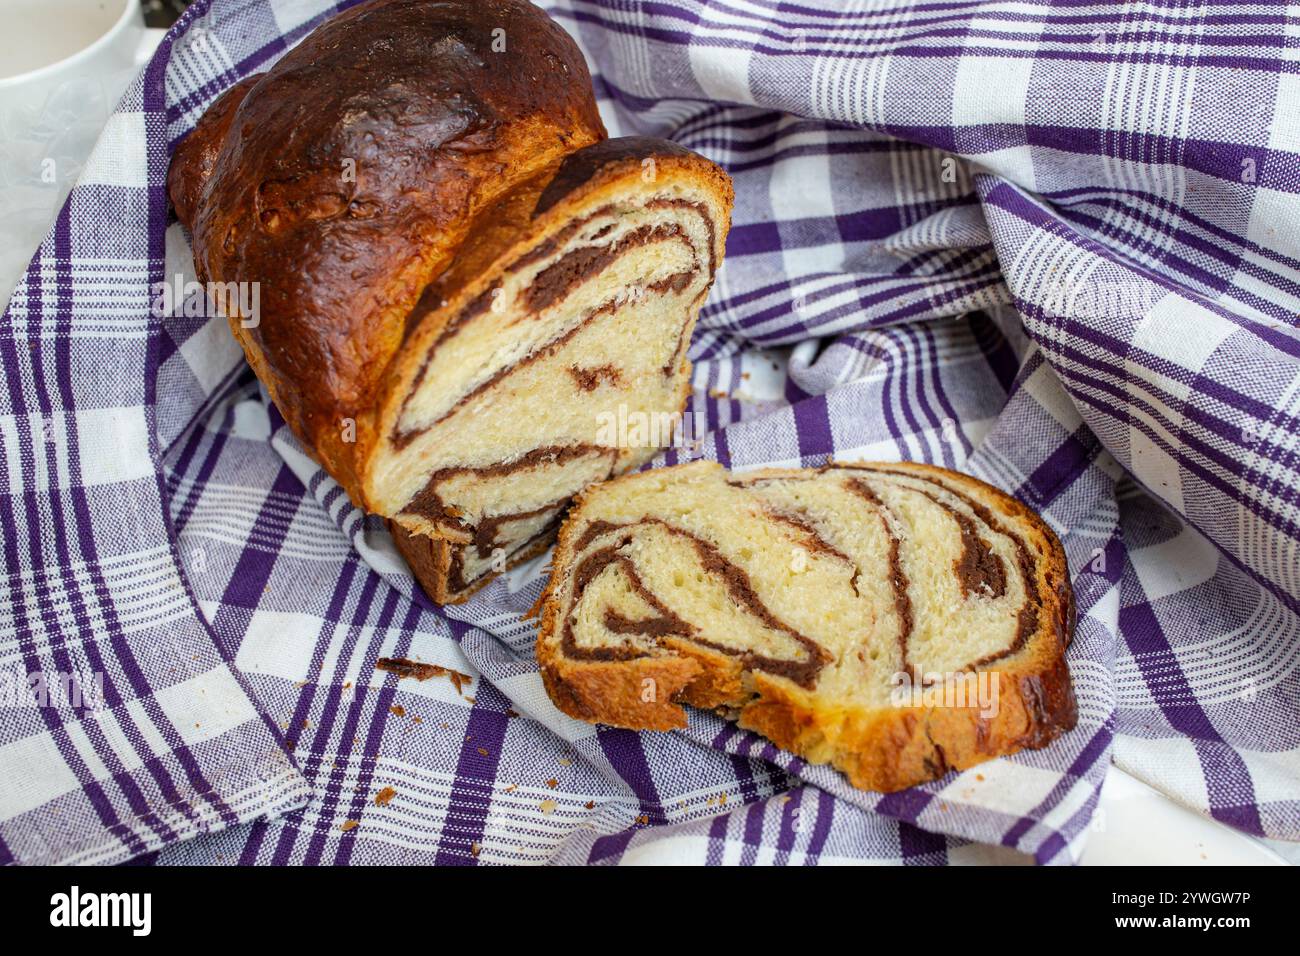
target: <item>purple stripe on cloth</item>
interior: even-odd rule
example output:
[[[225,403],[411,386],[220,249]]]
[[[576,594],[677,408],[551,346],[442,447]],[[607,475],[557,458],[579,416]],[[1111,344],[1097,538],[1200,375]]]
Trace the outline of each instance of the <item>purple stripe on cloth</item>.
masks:
[[[733,811],[743,817],[743,832],[740,865],[751,866],[757,862],[759,851],[763,843],[766,802],[760,801],[749,804],[744,810]]]
[[[324,692],[318,718],[310,724],[290,725],[296,747],[306,746],[313,755],[323,759],[333,739],[355,741],[363,705],[361,693],[353,694],[348,707],[341,707],[342,694]],[[339,660],[352,660],[379,589],[383,587],[380,577],[368,575],[352,618],[352,625],[340,650]],[[329,821],[342,799],[346,774],[336,766],[327,773],[319,806],[322,817]],[[332,834],[317,827],[311,834],[303,856],[303,865],[319,865]],[[383,606],[375,627],[381,632],[388,627],[396,608],[396,592],[384,587]],[[360,807],[368,793],[359,779],[350,797],[354,815],[348,819],[359,819]],[[385,710],[374,707],[374,723],[382,727],[387,715]],[[339,843],[351,847],[354,833],[343,833]],[[309,705],[303,708],[309,714],[314,708]],[[325,666],[322,662],[315,668],[319,671]],[[386,691],[392,696],[392,687],[385,687]],[[335,680],[325,686],[336,686]],[[321,788],[319,777],[314,781]],[[307,703],[308,694],[301,697]],[[336,733],[335,725],[342,722]]]
[[[290,750],[297,749],[299,731],[306,726],[318,691],[324,692],[324,688],[314,682],[304,684],[295,698],[293,710],[287,723],[286,736],[285,744]],[[357,561],[349,560],[344,565],[331,598],[327,614],[330,621],[340,621],[350,596],[352,582],[357,573]],[[295,827],[282,828],[271,858],[272,865],[287,865],[294,860],[295,847],[300,831]],[[368,606],[377,585],[372,576],[367,576],[357,606],[363,609]],[[314,650],[310,670],[319,670],[326,648],[317,646]],[[353,627],[357,626],[358,618],[364,618],[364,609],[360,615],[354,610]],[[264,573],[269,576],[271,568],[267,566]],[[299,816],[307,815],[305,810]]]
[[[1045,799],[1026,816],[1022,816],[1015,824],[1007,829],[1002,841],[1003,845],[1016,848],[1049,809],[1056,806],[1080,780],[1086,778],[1090,770],[1099,765],[1104,767],[1109,760],[1109,753],[1113,738],[1112,727],[1104,726],[1093,734],[1086,745]],[[1048,839],[1034,851],[1038,863],[1050,863],[1060,852],[1063,843]],[[1099,786],[1093,789],[1086,802],[1091,806],[1095,806],[1100,794]],[[1082,822],[1088,821],[1086,815]]]
[[[1044,460],[1016,491],[1016,495],[1036,509],[1042,511],[1047,510],[1059,494],[1075,482],[1094,462],[1103,448],[1090,431],[1082,427],[1060,443],[1054,452]]]
[[[361,750],[367,754],[378,753],[388,725],[397,689],[387,683],[379,691],[374,705],[369,702],[369,695],[355,694],[349,711],[347,723],[339,739],[350,739],[349,735],[368,715],[369,725]],[[371,802],[371,786],[376,768],[376,762],[363,761],[350,807],[349,819],[360,819],[365,806]],[[420,616],[419,605],[407,604],[401,628],[403,636],[394,649],[395,656],[402,657],[406,655],[410,642],[408,635],[413,633]],[[398,592],[390,590],[385,599],[384,607],[377,625],[380,633],[390,625],[393,618],[404,602]],[[346,865],[350,862],[356,846],[355,840],[340,840],[336,849],[334,865]],[[366,666],[374,666],[369,653],[366,657]],[[333,782],[342,789],[342,777]]]
[[[602,751],[609,762],[639,801],[641,814],[646,817],[650,825],[657,826],[667,822],[652,770],[647,760],[646,753],[639,735],[627,730],[601,726],[597,732],[597,739]]]
[[[905,863],[911,865],[933,865],[945,862],[947,843],[941,835],[925,831],[907,823],[900,823],[899,830],[900,852]]]
[[[807,850],[807,863],[816,863],[818,858],[823,851],[832,832],[836,802],[832,796],[820,788],[815,788],[816,800],[815,819]]]
[[[1203,707],[1198,704],[1186,677],[1178,666],[1170,667],[1166,662],[1175,661],[1174,652],[1153,609],[1145,602],[1120,608],[1120,627],[1148,687],[1160,689],[1159,697],[1154,693],[1161,711],[1172,730],[1192,740],[1204,771],[1209,792],[1209,813],[1221,821],[1257,835],[1264,835],[1250,779],[1240,755],[1228,747]],[[1231,772],[1232,785],[1225,788],[1216,787],[1216,782],[1226,776],[1224,770]]]
[[[796,846],[801,829],[801,819],[803,812],[803,802],[807,787],[800,786],[792,789],[783,795],[774,797],[780,807],[779,826],[776,847],[777,855],[774,861],[775,865],[785,865]]]
[[[448,811],[442,827],[443,835],[434,861],[436,865],[476,865],[478,860],[472,851],[472,844],[482,838],[489,817],[495,785],[509,718],[507,714],[508,700],[490,684],[483,684],[478,690],[472,706],[458,763]]]
[[[914,788],[882,795],[875,805],[877,812],[905,823],[916,825],[935,797],[923,790]]]
[[[614,834],[601,836],[594,841],[589,852],[587,863],[596,864],[611,861],[616,861],[624,854],[632,839],[639,831],[629,828]]]
[[[732,815],[728,813],[716,815],[710,822],[709,829],[709,840],[705,864],[709,866],[722,866],[724,859],[724,855],[727,845],[727,836]]]
[[[804,466],[816,466],[826,463],[834,453],[835,447],[828,407],[824,396],[815,396],[802,400],[792,407],[801,460]]]

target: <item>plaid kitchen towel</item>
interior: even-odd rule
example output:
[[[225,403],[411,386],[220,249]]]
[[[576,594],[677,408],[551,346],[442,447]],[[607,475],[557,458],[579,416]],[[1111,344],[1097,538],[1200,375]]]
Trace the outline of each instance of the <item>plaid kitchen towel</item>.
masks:
[[[4,590],[0,618],[0,862],[483,863],[958,861],[987,859],[994,843],[1051,863],[1076,861],[1096,819],[1099,782],[1112,761],[1185,805],[1254,835],[1300,840],[1300,8],[1281,3],[820,0],[551,0],[545,5],[585,49],[610,131],[669,136],[723,164],[736,181],[737,205],[727,256],[693,342],[695,417],[710,429],[702,452],[735,468],[859,459],[923,459],[980,475],[1045,513],[1067,548],[1080,614],[1070,658],[1080,726],[1054,744],[891,796],[863,793],[709,714],[694,712],[685,732],[643,735],[570,721],[545,698],[531,652],[533,626],[519,620],[543,584],[541,560],[503,576],[464,606],[437,610],[419,594],[380,523],[359,513],[289,434],[219,318],[153,312],[155,284],[193,279],[187,236],[169,214],[162,184],[171,150],[221,90],[272,61],[342,5],[311,0],[200,0],[176,26],[122,103],[0,322],[0,504]],[[378,657],[409,657],[441,669],[423,682],[375,670]]]

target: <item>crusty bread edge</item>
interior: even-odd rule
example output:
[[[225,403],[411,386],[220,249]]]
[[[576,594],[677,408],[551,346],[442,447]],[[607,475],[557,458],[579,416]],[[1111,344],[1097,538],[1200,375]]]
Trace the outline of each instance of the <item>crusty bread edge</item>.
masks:
[[[981,717],[978,708],[907,707],[842,714],[814,704],[810,694],[790,683],[756,672],[744,673],[737,659],[682,643],[673,648],[679,654],[624,662],[576,662],[558,655],[559,579],[554,572],[540,600],[542,618],[536,653],[545,687],[560,710],[577,719],[635,729],[667,730],[686,726],[684,704],[714,708],[730,691],[755,695],[736,714],[740,726],[762,734],[778,746],[813,763],[828,763],[845,773],[855,788],[892,793],[1025,749],[1040,749],[1076,726],[1077,709],[1065,653],[1073,633],[1075,608],[1064,551],[1056,535],[1039,515],[1013,497],[970,476],[924,464],[837,463],[828,467],[852,468],[856,464],[905,473],[940,475],[980,493],[983,503],[996,506],[1039,551],[1038,582],[1045,597],[1036,632],[1005,666],[986,668],[998,676],[998,711],[990,717]],[[553,567],[563,567],[570,557],[582,504],[581,497],[560,529]],[[742,478],[799,474],[795,469],[743,473]],[[656,687],[655,700],[645,700],[647,686]],[[635,480],[639,475],[628,475],[613,481]]]
[[[456,592],[449,589],[452,542],[440,536],[410,532],[389,518],[386,523],[399,553],[406,563],[417,583],[431,600],[438,605],[462,604],[498,576],[498,572],[489,572],[472,581],[464,590]],[[544,552],[552,545],[553,535],[549,534],[540,537],[510,559],[506,565],[507,570],[533,559]]]

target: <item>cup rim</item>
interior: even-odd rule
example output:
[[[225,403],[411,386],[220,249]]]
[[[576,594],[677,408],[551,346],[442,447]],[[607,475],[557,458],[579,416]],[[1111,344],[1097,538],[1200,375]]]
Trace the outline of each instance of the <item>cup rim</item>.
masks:
[[[88,58],[111,43],[124,29],[139,10],[140,0],[124,0],[122,13],[116,21],[104,32],[88,45],[61,59],[29,71],[0,79],[0,89],[18,86],[26,83],[43,79]]]

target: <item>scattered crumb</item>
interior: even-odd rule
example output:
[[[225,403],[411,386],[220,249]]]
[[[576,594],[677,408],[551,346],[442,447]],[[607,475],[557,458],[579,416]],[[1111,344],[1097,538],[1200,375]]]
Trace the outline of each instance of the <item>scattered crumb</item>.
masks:
[[[978,782],[982,782],[986,779],[982,773],[976,773],[975,777]]]
[[[459,693],[463,693],[463,686],[472,684],[473,678],[469,675],[438,665],[413,661],[403,658],[381,658],[376,661],[375,669],[395,674],[400,678],[412,678],[422,682],[437,676],[447,676]]]
[[[719,804],[724,806],[727,802],[727,793],[722,793],[719,798]]]
[[[485,748],[479,747],[481,748],[477,748],[477,752],[482,756],[486,757],[489,756],[489,752]]]
[[[590,810],[594,809],[595,805],[594,801],[587,801],[584,805],[585,809]]]
[[[390,786],[386,786],[375,795],[374,801],[377,806],[387,806],[392,800],[396,793],[395,789]]]
[[[413,715],[412,720],[413,724],[422,724],[422,717],[419,715]]]
[[[571,761],[564,758],[560,758],[559,762],[561,766],[565,766],[566,767],[571,765]]]
[[[308,719],[304,719],[302,723],[302,729],[310,729],[310,723]]]
[[[404,707],[400,705],[393,705],[390,709],[390,713],[400,718],[405,716],[406,712]]]
[[[476,842],[472,842],[470,849],[471,855],[476,858],[480,855],[480,851],[481,849],[480,844]]]
[[[642,815],[637,818],[637,823],[641,825],[648,825],[649,821],[647,815]]]
[[[359,825],[359,821],[348,819],[340,827],[341,832],[348,832],[358,827]]]
[[[517,788],[517,784],[511,783],[503,788],[503,792],[508,793],[513,791]]]
[[[554,812],[558,805],[556,801],[548,798],[542,801],[540,805],[541,812],[545,815],[549,815]]]
[[[550,779],[545,782],[547,786],[553,789],[558,787],[558,781],[555,777]]]

